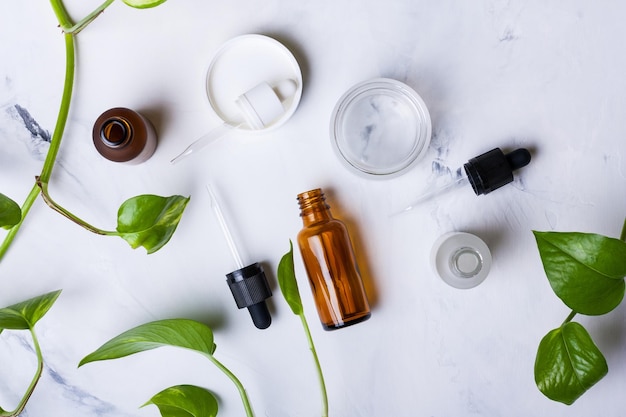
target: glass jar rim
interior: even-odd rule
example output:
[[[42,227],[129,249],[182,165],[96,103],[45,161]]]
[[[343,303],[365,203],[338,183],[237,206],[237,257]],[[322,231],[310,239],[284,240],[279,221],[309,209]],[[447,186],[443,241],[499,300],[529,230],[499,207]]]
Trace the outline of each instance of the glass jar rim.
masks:
[[[333,111],[330,126],[330,135],[332,147],[342,163],[353,172],[369,178],[390,178],[402,174],[415,165],[424,155],[430,143],[432,131],[432,126],[429,112],[424,102],[417,92],[407,85],[397,80],[386,78],[377,78],[356,84],[340,97]],[[398,123],[389,122],[389,126],[385,126],[386,120],[382,120],[383,115],[398,119],[410,117],[408,132],[403,132],[404,141],[411,141],[400,153],[392,141],[397,140],[397,134],[392,138],[381,136],[377,137],[376,152],[374,157],[385,161],[374,163],[366,160],[353,149],[356,144],[349,142],[355,138],[363,141],[355,146],[361,146],[364,141],[370,140],[369,133],[377,127],[365,116],[354,125],[354,119],[363,116],[357,113],[362,112],[364,107],[368,110],[372,107],[373,116],[385,127],[397,128]],[[376,108],[381,103],[388,107],[383,110]]]

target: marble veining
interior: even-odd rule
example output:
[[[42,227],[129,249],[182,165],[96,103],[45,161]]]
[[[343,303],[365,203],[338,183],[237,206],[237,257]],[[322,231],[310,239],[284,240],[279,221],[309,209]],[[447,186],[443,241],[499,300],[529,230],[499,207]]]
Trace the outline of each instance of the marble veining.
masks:
[[[37,138],[41,140],[46,142],[50,142],[51,136],[48,130],[43,129],[31,115],[28,110],[18,104],[15,104],[14,107],[20,117],[23,121],[26,128],[31,134],[33,138]]]
[[[57,385],[56,390],[81,413],[86,416],[103,417],[109,417],[118,416],[125,417],[130,415],[123,412],[113,405],[102,400],[90,394],[79,387],[68,382],[59,372],[46,364],[45,371],[49,378],[45,381],[50,381]]]
[[[22,139],[30,154],[35,160],[44,160],[50,145],[51,135],[49,131],[41,127],[37,121],[33,117],[27,109],[18,104],[14,104],[6,107],[5,109],[7,117],[5,117],[3,123],[14,123],[27,131],[30,135],[19,135]],[[2,136],[7,136],[16,130],[10,129]],[[1,123],[3,118],[0,118]],[[5,137],[5,140],[10,139]]]
[[[92,395],[81,388],[67,381],[49,356],[48,359],[44,358],[44,366],[39,385],[49,392],[53,392],[57,397],[62,398],[72,404],[80,415],[98,417],[111,417],[116,416],[125,417],[130,416],[113,405]],[[30,337],[26,331],[12,331],[2,336],[10,343],[21,352],[14,352],[21,358],[26,355],[30,359],[28,366],[34,369],[35,354]],[[11,384],[11,379],[0,381],[0,386],[3,390],[4,398],[11,398],[16,402],[24,393],[17,392]],[[13,362],[9,368],[15,370],[21,367]],[[21,416],[30,415],[28,406]],[[45,357],[47,352],[44,346],[43,351]],[[33,397],[38,398],[36,390]],[[61,368],[66,369],[66,365],[62,364]],[[32,375],[24,376],[28,380]],[[7,404],[0,404],[6,408],[8,408]],[[2,352],[3,356],[8,352]]]

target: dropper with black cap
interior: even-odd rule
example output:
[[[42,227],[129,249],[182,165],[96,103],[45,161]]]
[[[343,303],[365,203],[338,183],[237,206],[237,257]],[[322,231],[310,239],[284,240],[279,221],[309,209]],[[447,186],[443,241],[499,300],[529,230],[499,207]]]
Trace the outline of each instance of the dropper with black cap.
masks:
[[[527,149],[521,148],[506,154],[499,148],[494,149],[476,157],[470,159],[464,166],[467,177],[476,195],[487,194],[513,181],[513,172],[529,164],[531,157],[530,153]]]
[[[237,270],[226,274],[226,280],[236,304],[239,309],[247,308],[255,326],[260,329],[265,329],[269,327],[271,323],[271,316],[265,301],[272,293],[262,266],[258,263],[254,263],[246,266],[243,263],[223,215],[219,204],[210,186],[206,186],[211,200],[211,205],[217,218],[232,255],[238,268]]]
[[[459,178],[439,188],[433,189],[422,195],[415,200],[408,206],[396,214],[399,214],[413,209],[418,204],[456,188],[469,182],[476,195],[480,195],[487,194],[513,181],[513,172],[529,164],[531,157],[530,152],[524,148],[520,148],[506,154],[499,148],[495,148],[485,153],[470,159],[462,166],[466,175]]]

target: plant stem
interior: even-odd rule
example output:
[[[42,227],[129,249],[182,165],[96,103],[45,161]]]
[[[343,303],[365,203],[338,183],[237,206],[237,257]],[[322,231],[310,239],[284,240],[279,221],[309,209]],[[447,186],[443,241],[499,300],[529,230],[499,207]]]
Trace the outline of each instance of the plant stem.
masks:
[[[73,89],[73,85],[75,68],[75,48],[73,35],[69,34],[65,34],[66,56],[66,70],[63,93],[56,123],[50,145],[40,177],[42,181],[47,183],[50,178],[62,140],[64,131],[68,117]]]
[[[626,241],[626,219],[625,219],[623,227],[621,232],[620,239],[620,240],[625,241]]]
[[[66,52],[64,85],[56,123],[43,167],[39,177],[43,183],[48,183],[59,151],[69,113],[73,89],[75,73],[75,42],[74,35],[84,28],[103,12],[115,0],[106,0],[91,13],[75,25],[67,12],[62,0],[50,0],[51,6],[56,16],[60,26],[64,31],[65,50]],[[21,207],[22,217],[19,223],[11,228],[0,245],[0,260],[2,260],[14,240],[22,225],[25,218],[30,211],[40,191],[40,187],[35,184]],[[92,231],[98,233],[97,229]]]
[[[34,202],[37,198],[40,192],[40,188],[35,184],[31,190],[21,208],[22,216],[21,221],[11,228],[0,246],[0,260],[2,259],[10,246],[20,228],[20,227]]]
[[[36,386],[42,374],[43,368],[43,358],[39,343],[33,328],[29,328],[33,341],[33,343],[37,357],[37,367],[36,372],[26,392],[20,401],[15,410],[8,412],[4,412],[0,413],[0,416],[5,417],[16,417],[22,413]]]
[[[73,35],[69,34],[65,34],[66,66],[66,70],[63,91],[59,110],[57,120],[51,140],[50,146],[40,176],[43,182],[48,182],[56,159],[63,135],[69,112],[70,103],[73,89],[75,62],[75,48]],[[0,246],[0,260],[4,257],[25,219],[40,192],[40,188],[36,185],[34,185],[27,197],[21,208],[22,212],[22,218],[20,222],[11,228]],[[61,1],[59,0],[50,0],[60,25],[71,25],[71,21]]]
[[[42,181],[40,177],[36,177],[36,184],[41,190],[42,197],[46,204],[55,211],[59,213],[70,220],[89,231],[96,234],[112,236],[112,234],[116,236],[120,234],[116,232],[107,231],[100,229],[90,224],[79,218],[58,204],[49,196],[48,189],[48,185],[46,182]]]
[[[562,326],[568,323],[574,318],[577,313],[574,311],[572,311],[565,320],[562,324]]]
[[[72,27],[73,23],[64,6],[62,0],[50,0],[51,5],[59,23],[60,27]]]
[[[322,417],[328,417],[328,399],[323,375],[320,362],[315,348],[308,324],[305,317],[304,313],[299,314],[305,333],[307,337],[308,344],[313,356],[316,366],[322,399]]]
[[[69,27],[62,26],[63,31],[67,34],[77,34],[94,20],[110,5],[115,1],[113,0],[106,0],[105,2],[84,18],[73,26]]]
[[[216,359],[213,355],[205,354],[222,372],[226,374],[231,381],[235,384],[240,394],[246,413],[246,417],[254,417],[253,411],[247,395],[245,390],[242,384],[236,376],[227,368]]]

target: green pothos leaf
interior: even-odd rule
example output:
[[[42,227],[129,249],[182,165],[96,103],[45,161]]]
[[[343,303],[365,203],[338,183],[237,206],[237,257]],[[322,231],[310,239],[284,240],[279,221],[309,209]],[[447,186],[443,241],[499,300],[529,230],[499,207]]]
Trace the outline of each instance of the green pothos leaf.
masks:
[[[294,314],[299,315],[303,314],[303,308],[295,274],[293,255],[293,245],[290,240],[290,250],[281,259],[278,266],[277,276],[279,284],[279,286],[284,297]]]
[[[582,325],[574,322],[568,322],[562,326],[549,332],[541,341],[538,350],[535,363],[535,381],[540,391],[550,399],[570,405],[596,383],[606,375],[608,371],[606,360]]]
[[[0,227],[6,228],[10,228],[17,224],[21,221],[21,210],[18,204],[8,197],[1,193],[0,194]]]
[[[176,229],[188,202],[190,198],[177,195],[168,197],[164,197],[153,195],[140,195],[127,200],[123,203],[118,211],[117,231],[121,237],[129,243],[133,249],[143,246],[149,254],[155,252],[164,246],[170,239]]]
[[[169,387],[153,396],[144,406],[153,404],[158,407],[162,417],[215,417],[218,412],[218,403],[215,397],[210,391],[203,388],[192,385],[180,385]]]
[[[58,290],[41,295],[13,305],[0,309],[0,331],[4,329],[17,330],[21,330],[32,329],[39,320],[44,316],[54,303],[62,291]]]
[[[626,287],[623,278],[626,274],[626,242],[601,235],[584,233],[538,232],[534,231],[543,266],[551,286],[558,297],[569,307],[576,312],[589,315],[598,315],[607,313],[615,308],[623,299]]]
[[[215,350],[212,330],[207,326],[199,322],[188,319],[166,319],[143,324],[120,334],[107,342],[95,351],[88,355],[80,361],[79,366],[90,362],[120,358],[133,354],[165,346],[181,347],[199,352],[211,356]]]
[[[165,2],[167,0],[123,0],[124,3],[132,7],[140,9],[149,8],[155,7]]]

